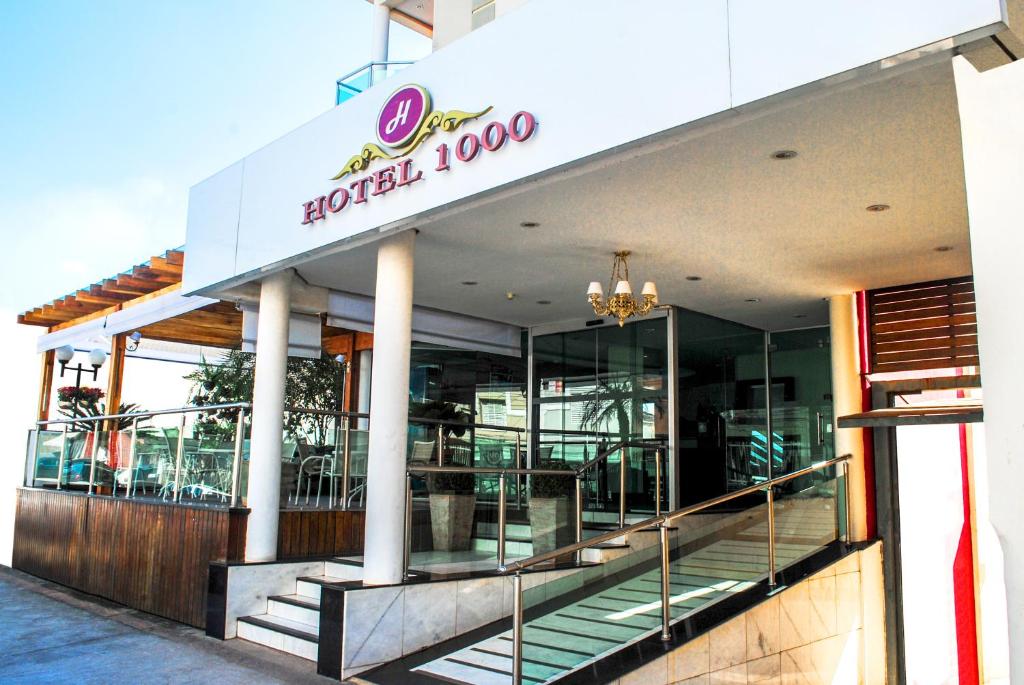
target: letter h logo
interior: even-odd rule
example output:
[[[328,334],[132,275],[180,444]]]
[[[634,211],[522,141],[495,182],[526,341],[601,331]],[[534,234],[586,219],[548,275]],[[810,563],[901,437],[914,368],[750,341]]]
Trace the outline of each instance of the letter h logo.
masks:
[[[408,117],[411,106],[411,98],[406,98],[398,103],[397,111],[390,121],[385,125],[385,134],[392,135],[398,127],[404,125]]]

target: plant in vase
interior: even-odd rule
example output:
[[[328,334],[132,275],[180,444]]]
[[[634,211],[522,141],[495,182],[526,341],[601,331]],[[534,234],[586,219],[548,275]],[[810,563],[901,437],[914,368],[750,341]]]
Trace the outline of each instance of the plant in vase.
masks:
[[[129,417],[108,420],[104,426],[100,422],[86,420],[92,417],[107,415],[109,410],[101,400],[106,396],[100,388],[71,386],[58,388],[57,396],[59,414],[74,421],[69,425],[69,430],[85,433],[84,447],[81,458],[76,465],[74,458],[69,461],[69,480],[88,480],[88,469],[84,463],[92,458],[94,448],[94,432],[98,425],[101,431],[109,431],[107,464],[97,464],[96,483],[112,483],[113,471],[118,468],[121,449],[120,434],[132,427],[133,419]],[[115,413],[120,414],[138,413],[143,411],[136,403],[120,403]]]
[[[544,470],[566,470],[565,476],[541,474],[531,476],[529,508],[529,515],[534,554],[547,552],[571,543],[573,539],[573,528],[570,524],[573,507],[572,496],[575,491],[575,469],[571,464],[558,460],[551,460],[539,463],[536,468]]]
[[[475,476],[471,473],[442,473],[429,473],[428,481],[433,549],[437,551],[460,551],[470,549],[473,526],[476,497],[475,492]]]

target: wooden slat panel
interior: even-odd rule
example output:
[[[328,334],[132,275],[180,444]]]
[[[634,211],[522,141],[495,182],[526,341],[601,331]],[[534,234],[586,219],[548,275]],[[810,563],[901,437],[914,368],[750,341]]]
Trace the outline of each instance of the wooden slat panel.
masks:
[[[902,286],[868,292],[871,368],[872,372],[885,372],[978,366],[977,324],[972,277],[968,276],[950,280]]]
[[[211,561],[239,561],[244,555],[246,512],[145,501],[89,497],[79,493],[24,489],[18,491],[13,564],[15,568],[135,608],[201,628],[205,625],[208,566]]]
[[[289,559],[332,556],[344,554],[362,554],[364,537],[365,511],[313,510],[284,510],[279,513],[278,559]]]

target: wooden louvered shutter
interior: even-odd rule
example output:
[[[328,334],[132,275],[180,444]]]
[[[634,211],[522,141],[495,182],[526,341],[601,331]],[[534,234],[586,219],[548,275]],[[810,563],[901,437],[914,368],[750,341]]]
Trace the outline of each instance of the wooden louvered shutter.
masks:
[[[976,316],[973,277],[966,277],[867,291],[867,303],[870,325],[871,372],[875,373],[970,366],[979,366]]]

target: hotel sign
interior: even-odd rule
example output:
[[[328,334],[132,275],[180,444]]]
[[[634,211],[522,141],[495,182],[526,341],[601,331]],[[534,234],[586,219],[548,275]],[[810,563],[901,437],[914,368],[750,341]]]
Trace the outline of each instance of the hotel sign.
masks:
[[[429,92],[419,85],[409,84],[399,88],[387,98],[378,115],[376,123],[376,137],[380,144],[370,142],[348,160],[339,172],[329,179],[340,183],[327,194],[312,199],[302,204],[303,225],[312,224],[355,205],[365,204],[372,198],[382,196],[426,179],[422,169],[416,169],[409,155],[438,129],[445,132],[455,132],[466,122],[482,118],[491,112],[492,106],[476,112],[458,110],[433,110]],[[520,143],[532,137],[537,129],[537,120],[530,112],[518,111],[507,122],[489,121],[478,134],[466,132],[452,145],[443,141],[437,148],[433,173],[448,172],[454,162],[469,163],[485,153],[496,152],[509,143]],[[374,160],[396,161],[362,176],[356,176],[367,170]]]

